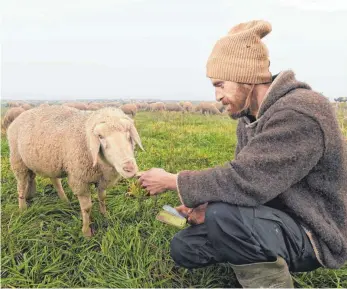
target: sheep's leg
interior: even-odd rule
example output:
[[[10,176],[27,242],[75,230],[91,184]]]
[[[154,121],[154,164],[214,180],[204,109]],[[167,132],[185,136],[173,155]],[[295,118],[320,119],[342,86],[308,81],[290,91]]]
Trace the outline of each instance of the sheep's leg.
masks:
[[[83,223],[82,232],[85,237],[90,237],[92,236],[92,232],[90,226],[90,215],[92,207],[90,188],[89,184],[82,183],[78,181],[78,177],[72,177],[70,176],[68,180],[69,185],[71,189],[78,198],[80,204]]]
[[[105,201],[106,197],[106,190],[103,188],[98,188],[98,193],[99,205],[100,211],[104,216],[106,213],[106,205]]]
[[[26,201],[29,189],[29,174],[27,170],[26,172],[22,172],[18,173],[15,175],[17,180],[17,188],[18,194],[19,208],[20,210],[24,210],[27,208],[27,204]]]
[[[17,183],[18,201],[20,210],[23,210],[27,208],[26,200],[28,192],[29,186],[29,170],[24,163],[19,155],[17,151],[17,144],[10,141],[9,139],[10,149],[10,160],[11,168],[15,176]]]
[[[62,201],[69,202],[69,201],[65,193],[61,183],[61,180],[57,178],[50,178],[51,181],[58,194],[59,197]]]
[[[29,174],[29,182],[28,197],[26,198],[30,199],[34,197],[36,193],[36,179],[35,181],[36,174],[32,171],[30,169]]]
[[[80,204],[83,221],[83,225],[82,230],[84,236],[86,237],[90,237],[92,236],[92,232],[90,226],[90,216],[92,205],[91,198],[90,194],[88,195],[77,195]]]

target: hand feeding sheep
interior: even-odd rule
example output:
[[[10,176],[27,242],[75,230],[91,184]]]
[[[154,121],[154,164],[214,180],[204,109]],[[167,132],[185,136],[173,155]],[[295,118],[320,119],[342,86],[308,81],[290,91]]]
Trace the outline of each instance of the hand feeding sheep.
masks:
[[[90,214],[92,206],[90,188],[90,184],[95,184],[97,188],[100,208],[101,213],[106,214],[105,198],[106,194],[106,189],[117,182],[122,175],[125,179],[133,176],[137,173],[138,169],[134,156],[134,150],[136,142],[142,148],[140,138],[132,120],[119,109],[115,108],[106,108],[91,112],[80,111],[77,109],[64,106],[52,106],[35,108],[18,116],[9,127],[7,133],[10,150],[10,162],[17,181],[19,208],[24,210],[27,206],[26,199],[34,194],[36,190],[35,176],[38,174],[50,178],[61,199],[66,201],[68,200],[62,187],[60,178],[67,177],[69,186],[79,200],[83,221],[82,233],[86,236],[91,236],[90,221]]]

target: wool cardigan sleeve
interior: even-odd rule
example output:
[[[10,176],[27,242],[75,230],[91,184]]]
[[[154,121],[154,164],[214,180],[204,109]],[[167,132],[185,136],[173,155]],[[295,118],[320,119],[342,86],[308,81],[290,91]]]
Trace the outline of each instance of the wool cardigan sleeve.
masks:
[[[302,113],[287,109],[278,111],[265,123],[261,132],[255,135],[237,155],[235,159],[223,166],[197,171],[183,171],[178,174],[177,182],[178,190],[182,203],[191,208],[207,202],[226,202],[232,204],[244,206],[254,206],[266,203],[288,189],[296,183],[303,179],[318,162],[324,151],[324,138],[319,124],[312,118]]]

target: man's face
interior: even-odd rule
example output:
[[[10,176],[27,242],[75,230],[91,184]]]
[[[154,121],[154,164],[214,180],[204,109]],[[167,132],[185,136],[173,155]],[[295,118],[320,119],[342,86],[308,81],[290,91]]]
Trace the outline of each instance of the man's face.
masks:
[[[217,79],[211,79],[212,83],[215,88],[216,100],[224,105],[228,113],[231,118],[236,119],[246,115],[249,113],[249,105],[246,107],[246,100],[251,90],[251,86],[247,84],[242,84],[234,82],[221,80]]]

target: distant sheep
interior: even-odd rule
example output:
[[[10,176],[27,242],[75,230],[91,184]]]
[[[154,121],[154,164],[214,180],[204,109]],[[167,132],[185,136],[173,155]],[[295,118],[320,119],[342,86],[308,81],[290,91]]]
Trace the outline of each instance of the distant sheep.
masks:
[[[22,103],[20,102],[14,102],[11,101],[7,103],[7,106],[10,107],[18,107],[22,105]]]
[[[9,126],[19,115],[25,111],[25,109],[21,107],[10,107],[6,112],[3,119],[2,125],[2,129],[5,133],[6,132]]]
[[[27,111],[16,118],[10,126],[7,132],[10,151],[10,162],[17,181],[19,208],[26,209],[26,199],[34,194],[36,190],[35,175],[39,174],[50,178],[61,199],[67,201],[67,198],[62,187],[60,178],[67,177],[70,188],[79,199],[83,220],[83,226],[82,231],[85,236],[91,236],[92,232],[89,226],[92,205],[90,189],[90,184],[95,184],[98,192],[99,204],[101,213],[106,214],[105,198],[106,194],[106,189],[117,182],[121,176],[125,178],[133,177],[138,170],[134,155],[134,150],[136,142],[142,149],[140,138],[132,120],[117,108],[106,108],[93,112],[87,112],[64,106],[52,106],[48,107],[40,107]]]
[[[81,110],[87,110],[88,107],[87,104],[80,102],[74,102],[70,103],[64,103],[63,106],[66,106],[75,108]]]
[[[146,111],[148,108],[148,104],[145,102],[140,102],[136,103],[137,110],[140,111]]]
[[[90,103],[88,104],[87,105],[87,110],[90,110],[95,111],[103,108],[104,106],[102,104],[98,103]]]
[[[118,102],[106,102],[104,107],[118,107],[116,108],[120,107],[120,103]]]
[[[166,103],[165,106],[166,111],[175,111],[180,112],[178,111],[183,111],[183,108],[177,103]]]
[[[193,106],[191,102],[183,102],[182,106],[184,111],[187,112],[192,112],[193,110]]]
[[[137,108],[136,104],[130,103],[129,104],[125,104],[120,107],[120,108],[125,114],[130,115],[134,118],[137,112]]]
[[[26,110],[32,109],[34,107],[30,105],[31,104],[26,103],[20,106],[22,107],[22,108]]]
[[[157,103],[152,103],[150,106],[150,110],[153,111],[164,111],[165,109],[165,104],[162,102],[155,102]]]
[[[220,115],[221,113],[212,103],[202,102],[204,103],[200,103],[195,109],[196,112],[201,112],[203,114],[216,114]]]

